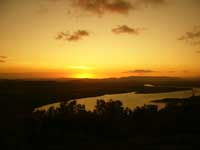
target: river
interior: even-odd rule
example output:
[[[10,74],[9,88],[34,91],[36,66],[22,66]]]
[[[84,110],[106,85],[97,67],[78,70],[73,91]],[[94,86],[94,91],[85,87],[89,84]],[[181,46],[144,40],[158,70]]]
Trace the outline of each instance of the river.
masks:
[[[195,95],[200,95],[200,88],[193,88],[193,91],[191,90],[180,91],[170,92],[161,93],[143,94],[139,94],[134,92],[115,94],[108,94],[100,96],[83,98],[77,99],[76,100],[78,104],[83,104],[86,106],[86,110],[93,110],[98,99],[102,99],[106,101],[113,100],[120,100],[123,104],[124,107],[134,108],[138,106],[142,106],[145,104],[152,104],[157,105],[159,109],[160,109],[166,105],[163,103],[154,103],[150,101],[156,100],[160,100],[166,98],[186,98],[191,97],[193,92],[194,91],[195,91]],[[35,109],[36,110],[47,110],[51,107],[52,107],[56,108],[60,106],[60,102],[56,102],[58,103],[55,103],[44,105]]]

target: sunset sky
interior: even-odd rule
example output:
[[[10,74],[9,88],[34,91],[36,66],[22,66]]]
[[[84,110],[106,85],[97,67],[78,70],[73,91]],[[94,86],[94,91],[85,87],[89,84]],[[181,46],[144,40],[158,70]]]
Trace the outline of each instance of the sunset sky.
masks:
[[[58,78],[62,77],[89,78],[100,78],[130,76],[169,76],[192,77],[200,76],[200,0],[0,0],[0,66],[0,78]]]

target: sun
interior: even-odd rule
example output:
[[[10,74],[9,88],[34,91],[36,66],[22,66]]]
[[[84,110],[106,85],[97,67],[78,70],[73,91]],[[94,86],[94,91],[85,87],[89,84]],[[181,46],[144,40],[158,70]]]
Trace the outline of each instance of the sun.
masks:
[[[73,67],[72,65],[68,67],[72,72],[74,78],[95,78],[96,76],[93,71],[94,69],[94,67],[82,65],[74,66]]]
[[[75,78],[83,78],[81,79],[86,78],[95,78],[95,75],[91,73],[80,73],[76,75],[75,74]]]

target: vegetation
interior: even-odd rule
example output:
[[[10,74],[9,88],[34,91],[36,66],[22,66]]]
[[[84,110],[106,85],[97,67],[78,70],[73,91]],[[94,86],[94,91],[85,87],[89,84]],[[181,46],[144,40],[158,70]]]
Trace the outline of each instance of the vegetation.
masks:
[[[78,104],[74,101],[70,101],[69,103],[61,103],[60,108],[55,109],[51,108],[47,111],[36,111],[30,116],[24,118],[23,126],[19,126],[16,145],[9,145],[10,150],[17,147],[23,149],[51,149],[55,150],[66,149],[113,149],[182,149],[191,149],[200,146],[198,140],[200,136],[200,105],[200,97],[192,97],[179,103],[168,103],[165,108],[158,110],[156,105],[145,105],[142,107],[138,107],[134,109],[124,108],[120,101],[112,101],[106,102],[103,100],[98,100],[93,111],[87,111],[84,105]],[[11,143],[10,139],[4,143]]]
[[[200,86],[196,80],[192,81],[184,81],[177,79],[156,78],[149,80],[149,76],[148,79],[132,78],[93,80],[80,80],[58,81],[48,81],[0,80],[0,91],[1,111],[0,116],[2,120],[0,126],[1,132],[0,137],[3,149],[21,150],[46,149],[50,150],[77,149],[129,149],[190,149],[195,146],[199,146],[198,140],[200,136],[200,107],[200,97],[192,97],[188,99],[178,101],[174,99],[177,103],[168,103],[165,108],[158,110],[156,106],[152,105],[146,105],[142,107],[138,107],[134,109],[124,108],[122,103],[119,101],[104,102],[103,100],[98,100],[94,111],[87,111],[84,105],[76,104],[76,101],[62,103],[60,108],[56,109],[50,108],[47,112],[41,111],[33,112],[34,108],[52,102],[79,98],[89,96],[94,96],[109,93],[115,93],[137,91],[144,89],[143,85],[147,83],[156,85],[180,87]]]

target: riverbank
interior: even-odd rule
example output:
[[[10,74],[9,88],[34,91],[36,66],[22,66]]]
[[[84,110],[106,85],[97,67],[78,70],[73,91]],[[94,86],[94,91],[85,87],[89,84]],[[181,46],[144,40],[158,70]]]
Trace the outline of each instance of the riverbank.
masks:
[[[175,104],[188,102],[193,103],[200,103],[200,96],[192,96],[188,98],[168,98],[160,100],[154,100],[150,102],[156,103],[160,103],[171,104]]]
[[[146,94],[159,93],[174,92],[179,91],[183,91],[192,90],[192,88],[181,87],[177,87],[171,86],[172,87],[168,86],[154,86],[152,87],[144,87],[140,89],[135,91],[137,94]]]

